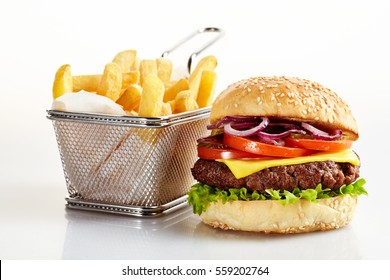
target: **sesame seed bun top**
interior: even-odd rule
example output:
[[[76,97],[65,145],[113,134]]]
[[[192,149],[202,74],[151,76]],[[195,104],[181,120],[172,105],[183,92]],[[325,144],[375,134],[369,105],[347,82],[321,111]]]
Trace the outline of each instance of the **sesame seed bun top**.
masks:
[[[358,137],[358,129],[357,124],[348,105],[334,92],[318,83],[303,79],[286,77],[254,77],[239,81],[227,87],[215,100],[211,108],[210,121],[211,125],[225,116],[262,116],[293,120],[294,121],[306,122],[323,129],[341,129],[346,139],[356,140]]]

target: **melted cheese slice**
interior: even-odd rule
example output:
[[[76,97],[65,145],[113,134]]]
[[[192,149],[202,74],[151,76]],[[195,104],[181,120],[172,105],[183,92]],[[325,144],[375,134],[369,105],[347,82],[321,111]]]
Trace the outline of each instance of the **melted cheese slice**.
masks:
[[[351,150],[345,150],[337,152],[320,152],[312,155],[292,158],[281,158],[261,160],[259,159],[220,159],[216,161],[222,162],[227,165],[236,178],[239,179],[245,177],[262,170],[270,167],[288,165],[301,164],[311,162],[327,161],[330,160],[336,162],[347,162],[353,165],[359,165],[360,163],[358,156]]]

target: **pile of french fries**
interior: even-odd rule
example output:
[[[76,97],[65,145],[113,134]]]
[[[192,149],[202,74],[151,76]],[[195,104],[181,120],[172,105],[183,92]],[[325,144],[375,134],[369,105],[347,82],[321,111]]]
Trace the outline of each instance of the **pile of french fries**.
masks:
[[[209,106],[213,103],[217,76],[215,70],[217,63],[216,57],[211,55],[202,58],[188,77],[177,80],[171,80],[173,66],[171,60],[167,58],[147,59],[141,60],[137,55],[137,50],[125,50],[116,54],[112,61],[106,64],[102,74],[72,76],[70,64],[63,65],[57,70],[53,84],[53,98],[55,99],[66,93],[84,91],[93,92],[107,97],[121,105],[128,115],[147,117],[154,117],[174,114]]]

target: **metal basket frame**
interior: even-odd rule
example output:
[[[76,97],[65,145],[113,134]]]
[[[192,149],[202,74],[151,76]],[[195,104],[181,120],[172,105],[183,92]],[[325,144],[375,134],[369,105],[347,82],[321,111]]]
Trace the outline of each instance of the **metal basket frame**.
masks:
[[[210,111],[210,107],[165,117],[147,118],[131,116],[114,116],[80,113],[70,113],[51,110],[47,111],[47,118],[52,120],[58,145],[69,197],[66,198],[68,208],[114,213],[136,216],[155,216],[166,214],[185,206],[187,201],[187,193],[193,181],[190,169],[197,158],[196,149],[196,139],[204,136],[208,133],[206,127]]]

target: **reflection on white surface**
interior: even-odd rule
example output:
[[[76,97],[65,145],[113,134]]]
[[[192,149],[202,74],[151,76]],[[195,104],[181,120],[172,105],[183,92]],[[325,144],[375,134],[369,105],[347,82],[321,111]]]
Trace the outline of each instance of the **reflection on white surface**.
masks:
[[[332,231],[290,235],[268,234],[227,231],[212,228],[202,223],[198,217],[192,213],[191,208],[187,207],[178,211],[159,218],[140,218],[74,210],[66,210],[66,217],[68,221],[62,258],[67,259],[330,259],[361,259],[358,243],[351,225],[341,229]]]

